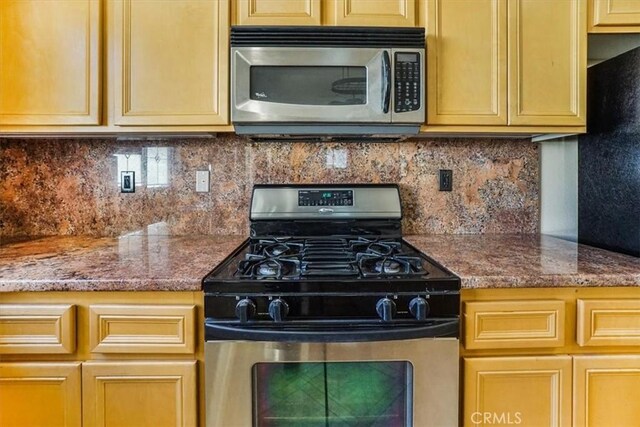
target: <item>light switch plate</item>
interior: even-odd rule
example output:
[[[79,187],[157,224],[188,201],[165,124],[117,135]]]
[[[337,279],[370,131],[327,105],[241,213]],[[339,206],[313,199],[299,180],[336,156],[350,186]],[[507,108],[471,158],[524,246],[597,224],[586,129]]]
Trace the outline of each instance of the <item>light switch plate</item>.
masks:
[[[205,192],[209,192],[210,186],[210,172],[207,170],[196,170],[196,191],[201,193]]]
[[[135,171],[121,171],[121,176],[120,187],[121,193],[135,193]]]

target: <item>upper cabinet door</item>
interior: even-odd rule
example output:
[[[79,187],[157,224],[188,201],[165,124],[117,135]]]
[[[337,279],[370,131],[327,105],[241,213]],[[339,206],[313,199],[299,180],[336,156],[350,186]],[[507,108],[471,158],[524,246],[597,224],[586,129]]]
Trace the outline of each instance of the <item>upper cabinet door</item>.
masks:
[[[590,32],[640,32],[640,1],[636,0],[590,0],[589,13]]]
[[[581,126],[585,125],[586,100],[586,3],[582,0],[542,1],[538,0],[509,0],[508,20],[509,24],[509,88],[510,106],[509,125]]]
[[[326,2],[326,21],[328,25],[345,26],[399,26],[412,27],[417,25],[417,5],[420,0],[331,0]]]
[[[321,25],[321,0],[238,0],[232,3],[234,7],[233,14],[233,20],[235,25]]]
[[[101,56],[100,45],[100,0],[1,0],[0,5],[0,125],[95,125],[100,123],[100,94],[99,89]]]
[[[112,0],[109,43],[114,65],[110,70],[109,85],[113,91],[114,124],[119,125],[223,125],[228,123],[228,47],[229,17],[227,0]]]
[[[502,0],[465,0],[459,1],[437,0],[429,0],[428,7],[427,21],[428,107],[427,123],[441,125],[507,125],[507,120],[507,36],[506,3]]]

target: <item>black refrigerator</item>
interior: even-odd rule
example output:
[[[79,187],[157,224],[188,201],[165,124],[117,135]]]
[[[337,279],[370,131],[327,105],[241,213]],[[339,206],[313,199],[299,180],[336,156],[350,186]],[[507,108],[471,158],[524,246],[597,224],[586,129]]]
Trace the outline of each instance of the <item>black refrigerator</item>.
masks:
[[[579,136],[578,153],[578,241],[582,243],[640,257],[640,47],[589,68],[587,74],[588,111],[587,134]]]

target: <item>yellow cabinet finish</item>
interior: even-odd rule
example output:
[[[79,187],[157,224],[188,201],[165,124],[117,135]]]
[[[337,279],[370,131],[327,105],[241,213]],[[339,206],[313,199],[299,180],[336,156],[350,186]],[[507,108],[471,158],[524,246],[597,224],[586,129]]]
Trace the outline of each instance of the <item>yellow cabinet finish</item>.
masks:
[[[85,362],[82,367],[83,403],[83,427],[113,427],[132,426],[175,427],[179,426],[190,427],[197,425],[196,407],[197,403],[196,361],[182,362],[177,361],[165,362]]]
[[[82,423],[81,398],[81,372],[80,363],[0,363],[0,426],[7,427],[80,427]]]
[[[577,341],[580,346],[640,346],[640,299],[603,299],[599,300],[579,299],[577,303]]]
[[[469,358],[464,360],[464,426],[487,425],[514,425],[539,427],[544,426],[566,426],[571,425],[572,361],[570,356],[552,356],[548,357],[517,357]]]
[[[640,391],[640,355],[611,356],[575,356],[574,361],[574,408],[573,427],[629,427],[638,425],[640,418],[640,407],[638,395]]]
[[[344,26],[397,26],[412,27],[417,25],[417,9],[419,0],[330,0],[326,2],[326,20],[328,25]]]
[[[101,0],[2,0],[0,4],[0,125],[95,125],[100,123],[101,17]]]
[[[617,33],[640,32],[640,0],[590,0],[589,5],[589,32],[600,33]]]
[[[321,0],[237,0],[232,2],[233,10],[233,23],[236,25],[322,25],[321,10]]]
[[[558,300],[544,300],[534,301],[512,300],[508,301],[470,302],[464,303],[464,345],[466,349],[532,348],[553,347],[562,347],[565,343],[565,302]]]
[[[427,123],[436,125],[507,125],[507,36],[506,3],[502,0],[465,0],[459,1],[437,0],[429,0],[427,28],[428,35],[427,80]]]
[[[187,354],[194,353],[195,347],[195,305],[90,305],[89,310],[90,345],[92,353],[180,353]]]
[[[112,0],[109,31],[110,50],[114,64],[110,71],[109,84],[113,92],[114,121],[115,125],[223,125],[228,123],[228,33],[229,21],[227,0]]]
[[[537,0],[509,0],[509,57],[510,106],[509,125],[570,126],[584,125],[586,118],[586,5],[584,0],[541,1]]]
[[[75,352],[76,342],[76,331],[75,306],[68,304],[0,304],[0,354],[69,354]]]

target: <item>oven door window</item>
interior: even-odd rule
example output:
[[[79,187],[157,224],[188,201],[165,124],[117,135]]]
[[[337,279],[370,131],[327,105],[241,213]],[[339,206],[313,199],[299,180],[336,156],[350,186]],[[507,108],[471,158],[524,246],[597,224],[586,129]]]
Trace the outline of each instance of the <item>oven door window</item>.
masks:
[[[250,99],[263,102],[302,105],[323,105],[327,106],[344,105],[356,105],[367,104],[367,87],[366,67],[340,66],[250,66]]]
[[[254,418],[254,427],[348,427],[352,426],[407,427],[412,425],[412,408],[413,372],[412,366],[409,362],[392,361],[388,362],[310,362],[258,363],[253,366]]]

